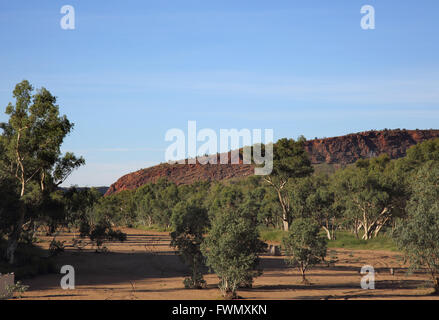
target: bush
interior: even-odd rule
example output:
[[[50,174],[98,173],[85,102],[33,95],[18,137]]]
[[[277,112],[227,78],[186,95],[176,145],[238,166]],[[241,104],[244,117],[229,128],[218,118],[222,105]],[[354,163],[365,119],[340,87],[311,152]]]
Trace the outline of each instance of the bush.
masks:
[[[220,279],[219,287],[223,296],[227,299],[233,299],[237,298],[237,289],[241,286],[251,286],[254,277],[263,273],[259,266],[259,253],[264,252],[265,244],[259,240],[259,235],[257,229],[256,218],[252,213],[252,203],[246,203],[239,205],[239,195],[234,194],[233,190],[225,190],[224,198],[227,202],[220,208],[215,217],[208,235],[202,245],[202,252],[207,258],[207,265],[214,270]]]
[[[411,186],[413,194],[407,206],[408,218],[400,223],[394,233],[395,238],[399,248],[404,252],[406,258],[410,263],[410,270],[416,270],[426,267],[434,285],[434,294],[439,294],[439,186],[438,182],[439,174],[439,163],[430,161],[419,169],[411,182]]]
[[[122,242],[127,240],[127,235],[119,230],[113,230],[110,223],[108,221],[102,220],[95,225],[91,225],[85,222],[81,224],[80,231],[80,238],[88,237],[95,244],[97,248],[96,252],[99,252],[103,250],[107,251],[102,247],[105,241],[118,241]]]
[[[186,288],[193,288],[200,289],[205,287],[206,283],[203,278],[201,271],[202,266],[204,266],[204,260],[200,248],[201,244],[203,241],[203,235],[209,223],[207,210],[194,204],[183,202],[181,202],[174,208],[171,220],[174,227],[175,231],[171,233],[171,246],[177,248],[181,257],[191,268],[191,277],[185,279],[184,284]]]
[[[305,275],[307,270],[314,265],[324,260],[327,249],[327,239],[321,235],[319,225],[314,222],[312,219],[300,218],[295,220],[291,226],[290,230],[283,240],[282,244],[286,254],[286,260],[288,264],[298,268],[302,276],[302,283],[309,284]]]
[[[8,292],[4,295],[6,296],[0,296],[0,300],[6,298],[10,297],[14,297],[15,294],[17,294],[17,297],[20,298],[22,297],[22,294],[28,290],[29,286],[25,285],[24,285],[19,281],[13,285],[7,286],[6,291]]]

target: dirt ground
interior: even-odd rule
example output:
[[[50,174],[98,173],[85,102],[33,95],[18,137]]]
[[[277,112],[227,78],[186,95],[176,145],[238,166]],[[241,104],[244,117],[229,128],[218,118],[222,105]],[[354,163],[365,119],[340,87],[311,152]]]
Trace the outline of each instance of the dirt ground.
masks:
[[[126,299],[167,299],[184,300],[221,299],[217,285],[219,280],[215,275],[206,273],[205,278],[208,285],[206,289],[198,290],[184,289],[182,281],[189,271],[169,245],[170,238],[167,233],[144,231],[133,229],[123,229],[128,235],[127,241],[123,243],[116,242],[106,243],[109,253],[96,253],[91,247],[81,250],[69,248],[56,259],[59,271],[62,265],[71,265],[75,268],[76,286],[75,290],[62,290],[59,283],[64,274],[51,274],[23,280],[23,283],[30,286],[22,299],[97,299],[101,300]],[[253,288],[239,290],[239,296],[245,299],[363,299],[439,299],[429,295],[432,289],[427,275],[420,273],[408,275],[400,254],[394,252],[338,249],[328,249],[328,258],[337,259],[334,265],[319,265],[308,272],[307,278],[312,284],[308,286],[302,284],[298,271],[287,266],[282,257],[265,255],[261,256],[261,263],[264,269],[263,275],[255,279]],[[376,274],[374,290],[363,290],[360,285],[361,277],[360,270],[363,265],[370,265],[374,267]],[[62,234],[58,240],[65,240],[71,243],[74,234]],[[49,239],[45,239],[40,245],[47,248]],[[390,275],[390,268],[394,269],[394,274]]]

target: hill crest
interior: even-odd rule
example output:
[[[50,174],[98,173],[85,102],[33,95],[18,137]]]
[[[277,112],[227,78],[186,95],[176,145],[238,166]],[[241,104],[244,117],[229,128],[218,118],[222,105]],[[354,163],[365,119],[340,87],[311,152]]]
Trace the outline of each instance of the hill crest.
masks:
[[[414,145],[423,141],[439,137],[439,130],[409,130],[401,129],[389,130],[385,129],[380,131],[372,130],[335,137],[309,140],[305,142],[305,148],[309,155],[313,165],[326,164],[342,166],[353,163],[359,159],[375,157],[386,153],[393,159],[405,156],[407,149]],[[133,172],[123,176],[110,186],[105,195],[110,195],[125,190],[132,190],[150,182],[155,182],[160,178],[164,177],[177,184],[189,184],[199,180],[219,181],[233,178],[251,176],[254,172],[254,165],[238,164],[221,164],[208,164],[204,165],[198,164],[162,164]]]

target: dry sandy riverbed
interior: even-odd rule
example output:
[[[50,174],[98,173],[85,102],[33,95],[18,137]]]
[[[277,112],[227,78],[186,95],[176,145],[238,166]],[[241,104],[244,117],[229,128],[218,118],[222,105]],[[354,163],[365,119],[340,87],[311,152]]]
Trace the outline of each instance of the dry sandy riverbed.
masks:
[[[24,280],[23,283],[30,286],[22,299],[98,299],[102,300],[123,299],[174,299],[178,300],[197,299],[220,299],[220,293],[217,287],[218,279],[214,274],[205,274],[208,288],[200,290],[192,290],[184,289],[182,281],[188,270],[169,245],[169,234],[161,232],[143,231],[135,229],[123,229],[129,235],[125,243],[112,242],[106,244],[110,253],[96,253],[90,248],[81,251],[69,248],[57,258],[58,270],[63,265],[71,265],[75,268],[76,278],[76,290],[62,290],[60,284],[61,274],[50,274]],[[338,261],[332,266],[320,265],[309,271],[308,278],[313,285],[307,286],[301,285],[301,278],[297,270],[289,268],[284,262],[282,257],[263,255],[261,261],[265,273],[255,280],[253,289],[239,289],[239,295],[244,299],[439,299],[438,297],[428,295],[432,290],[427,275],[420,273],[407,275],[400,254],[394,252],[338,249],[328,249],[329,255],[337,257]],[[363,265],[372,265],[376,272],[376,290],[363,290],[360,286],[361,275],[359,271]],[[57,239],[71,242],[74,234],[64,234]],[[49,239],[44,238],[40,245],[47,248]],[[395,269],[394,276],[389,273],[390,267]]]

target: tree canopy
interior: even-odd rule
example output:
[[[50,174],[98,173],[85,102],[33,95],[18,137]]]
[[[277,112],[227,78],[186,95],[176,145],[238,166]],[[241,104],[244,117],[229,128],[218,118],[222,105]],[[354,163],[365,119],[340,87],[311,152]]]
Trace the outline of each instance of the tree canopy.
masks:
[[[14,255],[25,224],[29,225],[42,201],[49,201],[49,194],[54,191],[56,187],[62,183],[73,170],[85,163],[84,158],[76,158],[73,153],[61,154],[61,146],[66,136],[70,133],[74,126],[65,115],[60,115],[56,99],[47,89],[43,88],[34,91],[33,87],[26,79],[14,86],[13,95],[16,104],[9,103],[5,110],[9,118],[8,122],[0,124],[2,131],[0,138],[0,169],[3,176],[15,179],[18,184],[18,194],[21,201],[19,207],[13,216],[14,220],[12,230],[8,230],[8,246],[6,252],[6,257],[10,263],[14,263]]]
[[[399,247],[404,253],[410,264],[411,271],[426,267],[434,284],[434,293],[439,295],[439,163],[436,161],[428,161],[420,167],[412,178],[412,190],[413,194],[407,206],[408,218],[400,222],[395,232],[395,238]]]

